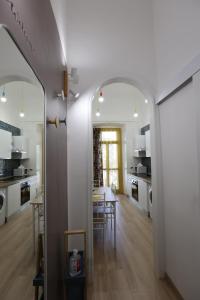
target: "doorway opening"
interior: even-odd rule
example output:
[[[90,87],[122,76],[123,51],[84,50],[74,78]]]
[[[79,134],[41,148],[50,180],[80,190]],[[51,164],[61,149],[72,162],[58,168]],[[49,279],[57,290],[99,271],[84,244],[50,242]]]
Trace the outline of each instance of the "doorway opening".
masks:
[[[94,234],[94,271],[99,279],[101,275],[98,271],[97,265],[101,264],[104,269],[106,274],[113,271],[113,277],[119,272],[123,273],[122,277],[129,282],[134,282],[134,277],[133,272],[137,273],[138,278],[142,276],[140,267],[138,264],[138,271],[134,262],[140,260],[147,273],[154,274],[154,262],[152,218],[153,218],[152,209],[153,202],[152,198],[151,169],[151,136],[152,106],[151,99],[147,99],[136,87],[131,84],[121,81],[109,81],[109,83],[104,84],[95,94],[92,104],[93,149],[93,179],[98,179],[98,171],[100,178],[98,188],[93,183],[92,202],[92,206],[95,207],[99,195],[99,199],[102,203],[100,196],[104,194],[105,205],[99,208],[105,207],[105,218],[102,218],[102,222],[101,226],[105,227],[102,236],[100,231],[93,230]],[[116,139],[115,132],[121,132],[121,148],[122,188],[119,188],[120,178],[116,176],[110,180],[109,171],[109,165],[108,161],[116,161],[117,151],[109,151],[109,143]],[[127,297],[133,297],[131,290],[131,284],[126,285],[127,293]],[[127,272],[126,265],[127,260],[129,260],[129,272]],[[151,270],[148,269],[147,257],[150,262]],[[123,267],[118,271],[115,263]],[[125,287],[119,285],[118,292]],[[105,138],[102,133],[109,132]],[[154,283],[152,281],[152,288],[155,288]],[[95,132],[99,133],[95,138]],[[107,195],[107,188],[110,189]],[[129,249],[127,253],[124,249]],[[141,289],[141,294],[145,291]],[[108,257],[110,258],[111,264],[109,262]]]
[[[103,186],[106,187],[110,187],[115,186],[118,193],[123,193],[123,182],[122,155],[122,149],[121,132],[121,128],[100,128],[101,134],[101,144],[102,160],[103,182]],[[98,174],[96,174],[97,176],[98,178]]]

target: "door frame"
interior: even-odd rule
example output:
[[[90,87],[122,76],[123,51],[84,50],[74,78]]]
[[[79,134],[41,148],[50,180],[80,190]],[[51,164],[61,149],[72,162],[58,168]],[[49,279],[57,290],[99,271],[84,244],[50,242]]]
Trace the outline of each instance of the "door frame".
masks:
[[[119,193],[123,193],[124,189],[123,182],[123,166],[122,149],[122,135],[121,128],[117,127],[99,127],[102,131],[116,131],[118,135],[118,138],[117,143],[119,147],[118,148],[118,157],[119,169],[118,167],[119,173],[118,175],[119,179],[119,189],[116,191]],[[107,143],[105,142],[105,144],[108,144],[109,144],[109,142]],[[104,144],[102,141],[101,144]],[[111,143],[113,143],[112,140]]]
[[[95,89],[95,94],[99,92],[103,87],[112,83],[119,82],[127,83],[139,89],[142,94],[150,101],[151,107],[151,119],[150,123],[151,129],[151,142],[152,154],[151,158],[152,168],[152,188],[153,200],[154,204],[152,209],[153,219],[153,239],[154,261],[155,273],[158,278],[164,278],[166,269],[165,264],[165,236],[164,215],[164,211],[162,195],[163,186],[162,175],[162,165],[161,144],[160,125],[160,121],[159,110],[158,105],[155,104],[155,100],[151,93],[144,88],[140,88],[143,86],[136,81],[130,79],[124,78],[114,78],[104,82],[104,83]],[[93,135],[92,112],[92,103],[94,99],[94,93],[89,101],[88,115],[89,121],[89,130],[88,153],[88,223],[89,253],[89,270],[93,273],[93,236],[92,213],[92,197],[93,175]]]

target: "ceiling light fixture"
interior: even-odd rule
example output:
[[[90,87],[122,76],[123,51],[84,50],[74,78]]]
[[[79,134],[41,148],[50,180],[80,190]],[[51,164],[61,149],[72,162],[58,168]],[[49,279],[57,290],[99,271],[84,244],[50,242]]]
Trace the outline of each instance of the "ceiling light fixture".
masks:
[[[5,92],[5,87],[4,87],[1,97],[1,101],[2,103],[6,103],[7,102],[7,98]]]
[[[61,92],[56,95],[57,97],[57,99],[63,99],[61,100],[65,101],[65,95],[63,90],[61,90]]]
[[[20,111],[19,116],[22,118],[24,118],[25,114],[23,111]]]
[[[99,98],[98,97],[98,101],[101,103],[104,102],[104,99],[102,91],[101,90]]]
[[[133,114],[134,118],[138,118],[139,114],[136,112]]]
[[[145,104],[148,104],[148,99],[145,99]]]
[[[78,99],[80,95],[80,93],[79,92],[75,92],[70,89],[69,91],[72,96],[76,99]]]
[[[99,115],[101,115],[99,110],[96,111],[96,116],[99,117],[101,116]]]

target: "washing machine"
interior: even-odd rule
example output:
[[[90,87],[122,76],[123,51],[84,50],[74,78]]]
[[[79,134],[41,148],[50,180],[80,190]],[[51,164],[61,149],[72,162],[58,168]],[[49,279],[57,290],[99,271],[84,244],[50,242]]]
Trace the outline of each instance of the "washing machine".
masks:
[[[6,189],[0,189],[0,225],[3,225],[6,221]]]
[[[153,218],[152,205],[152,186],[150,183],[148,186],[148,214],[151,219]]]

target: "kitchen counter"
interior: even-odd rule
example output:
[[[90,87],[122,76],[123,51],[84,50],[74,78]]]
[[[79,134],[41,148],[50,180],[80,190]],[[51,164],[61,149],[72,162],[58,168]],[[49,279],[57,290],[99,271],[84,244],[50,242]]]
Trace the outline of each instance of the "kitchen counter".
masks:
[[[0,178],[0,188],[7,188],[7,187],[15,184],[18,183],[25,181],[37,175],[25,175],[27,176],[17,177],[8,177],[7,179],[1,180]]]
[[[146,182],[150,184],[151,184],[151,176],[146,174],[131,173],[129,174],[132,175],[140,179],[142,179]]]

